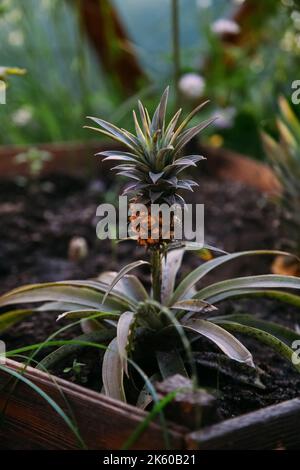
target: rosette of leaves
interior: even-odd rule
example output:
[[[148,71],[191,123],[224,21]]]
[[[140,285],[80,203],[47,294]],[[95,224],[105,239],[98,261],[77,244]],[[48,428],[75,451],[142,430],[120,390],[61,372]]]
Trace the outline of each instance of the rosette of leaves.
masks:
[[[275,199],[280,209],[282,223],[283,229],[284,243],[290,250],[298,255],[300,254],[300,122],[288,102],[283,96],[279,98],[280,117],[277,119],[278,141],[266,133],[262,133],[262,138],[265,151],[271,166],[280,184],[280,189],[277,194]],[[275,262],[273,266],[274,272],[278,272],[290,274],[300,275],[300,266],[296,259],[279,257]]]
[[[43,311],[61,312],[58,319],[67,319],[71,322],[81,322],[84,333],[70,344],[66,344],[55,350],[42,360],[38,367],[50,369],[57,363],[83,348],[96,346],[105,348],[102,363],[102,380],[104,392],[111,397],[125,401],[129,396],[131,402],[135,400],[139,406],[146,406],[147,400],[143,383],[136,381],[136,371],[149,386],[148,376],[165,378],[172,374],[191,375],[196,383],[197,377],[193,354],[194,338],[205,337],[217,347],[229,358],[253,370],[255,364],[251,353],[235,334],[251,336],[273,348],[288,360],[292,359],[291,343],[300,336],[297,332],[274,323],[262,321],[251,315],[234,315],[221,316],[217,310],[219,302],[242,297],[268,297],[297,306],[300,306],[300,296],[291,292],[300,290],[300,279],[293,276],[280,276],[270,274],[235,278],[207,285],[205,276],[230,261],[245,256],[288,255],[281,251],[248,251],[230,254],[224,253],[203,263],[177,283],[177,278],[185,251],[202,248],[198,244],[172,240],[162,251],[160,246],[153,247],[150,262],[142,260],[125,265],[119,272],[106,272],[94,279],[55,282],[31,285],[16,289],[0,296],[0,307],[6,309],[10,306],[31,304],[37,307],[8,310],[0,315],[0,331],[11,327],[20,320]],[[133,186],[126,191],[141,202],[148,204],[152,201],[172,203],[181,200],[177,191],[182,188],[192,190],[192,184],[179,178],[182,169],[192,166],[203,157],[195,156],[182,157],[180,153],[184,145],[211,121],[197,125],[187,130],[183,130],[199,108],[177,126],[180,112],[176,113],[168,125],[164,124],[168,91],[166,90],[152,119],[140,103],[143,129],[136,122],[137,136],[98,119],[103,132],[128,147],[130,152],[106,152],[104,157],[125,162],[116,168],[117,172],[134,180]],[[151,289],[147,289],[131,271],[145,264],[149,265],[152,275]]]
[[[300,288],[300,279],[292,276],[280,276],[271,274],[234,278],[200,287],[204,284],[206,275],[232,260],[246,256],[261,256],[267,254],[285,254],[277,251],[249,251],[230,254],[223,254],[203,263],[177,283],[177,275],[181,265],[184,251],[199,248],[183,242],[180,246],[169,249],[162,267],[161,298],[159,302],[152,297],[138,278],[129,272],[148,262],[141,260],[125,266],[119,273],[111,272],[102,273],[97,279],[85,281],[65,281],[31,285],[15,289],[0,297],[0,308],[22,304],[39,304],[36,308],[6,311],[0,315],[0,331],[5,330],[30,315],[37,315],[43,311],[61,312],[58,318],[85,322],[87,332],[77,338],[76,353],[96,342],[106,347],[102,364],[102,381],[105,394],[125,402],[127,393],[132,397],[135,368],[143,366],[144,362],[151,363],[151,375],[157,378],[177,373],[188,376],[196,372],[193,366],[193,338],[203,336],[219,348],[226,356],[252,369],[255,365],[251,352],[234,334],[253,337],[291,361],[293,352],[291,345],[293,341],[300,339],[299,333],[276,323],[259,320],[253,315],[220,315],[217,308],[219,303],[231,299],[250,297],[271,298],[300,307],[300,297],[291,291],[297,292]],[[50,369],[74,352],[74,345],[63,345],[45,357],[37,367]],[[145,406],[142,389],[140,396],[136,397],[138,405]],[[167,346],[167,356],[161,353]],[[300,371],[299,365],[294,366]]]

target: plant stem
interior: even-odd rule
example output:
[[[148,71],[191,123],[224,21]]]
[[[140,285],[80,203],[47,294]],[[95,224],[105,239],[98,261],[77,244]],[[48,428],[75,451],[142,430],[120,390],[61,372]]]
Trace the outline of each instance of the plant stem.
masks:
[[[154,248],[156,249],[151,250],[150,262],[151,266],[152,280],[152,284],[153,296],[154,300],[158,301],[159,303],[161,300],[161,252],[159,248]]]
[[[180,68],[181,70],[180,61],[180,38],[179,15],[179,0],[172,0],[172,34],[173,56],[173,63],[174,83],[176,95],[176,108],[178,108],[180,104],[180,93],[179,88]]]

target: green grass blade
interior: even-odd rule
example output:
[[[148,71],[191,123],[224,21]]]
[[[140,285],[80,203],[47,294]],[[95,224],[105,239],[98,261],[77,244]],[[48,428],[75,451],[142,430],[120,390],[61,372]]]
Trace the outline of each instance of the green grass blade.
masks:
[[[150,424],[163,410],[169,403],[173,401],[178,391],[173,391],[167,395],[162,399],[154,405],[153,409],[149,412],[145,418],[137,427],[122,447],[122,450],[129,450],[133,446]],[[171,448],[168,445],[167,448]]]
[[[72,354],[76,353],[80,351],[85,347],[92,346],[94,342],[100,343],[105,343],[111,340],[115,336],[115,332],[112,330],[98,330],[90,333],[84,334],[79,336],[73,340],[69,340],[63,343],[60,348],[52,352],[39,362],[38,369],[46,368],[48,369],[55,366],[59,362]],[[43,347],[54,346],[54,345],[58,346],[60,342],[59,340],[55,341],[51,341],[45,342]]]

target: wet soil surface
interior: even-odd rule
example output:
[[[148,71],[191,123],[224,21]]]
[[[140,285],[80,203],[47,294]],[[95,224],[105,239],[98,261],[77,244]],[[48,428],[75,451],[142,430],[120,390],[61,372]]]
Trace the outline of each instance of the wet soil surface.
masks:
[[[0,292],[28,283],[72,279],[87,279],[105,270],[118,270],[128,262],[145,256],[143,248],[136,248],[134,243],[123,242],[117,246],[109,241],[99,241],[96,236],[96,208],[102,201],[113,202],[115,195],[108,179],[95,179],[88,182],[78,178],[56,175],[41,181],[30,187],[22,187],[13,181],[2,180],[0,186]],[[295,397],[299,394],[300,377],[293,367],[268,348],[246,339],[246,343],[253,353],[256,364],[261,370],[258,385],[235,364],[223,363],[221,353],[206,340],[197,343],[197,362],[201,384],[218,390],[219,419],[224,419]],[[260,193],[233,182],[218,181],[208,177],[201,177],[199,188],[190,201],[205,204],[205,242],[231,252],[250,249],[277,248],[279,226],[275,208]],[[9,350],[15,348],[45,340],[57,327],[55,312],[47,312],[23,321],[2,336]],[[246,312],[295,328],[300,323],[299,310],[270,300],[256,301],[226,302],[220,309],[227,313]],[[70,357],[55,373],[98,390],[101,386],[99,352],[86,350],[78,359],[84,364],[77,375],[67,369],[75,358]],[[270,270],[271,257],[252,257],[238,260],[207,276],[206,282],[221,280],[230,277],[266,273]],[[74,236],[84,237],[88,246],[88,255],[82,261],[72,261],[68,254],[70,241]],[[182,275],[201,263],[196,254],[189,254],[183,266]],[[64,332],[61,337],[70,337],[80,334],[79,327]],[[139,271],[140,276],[147,284],[149,276],[146,268]]]

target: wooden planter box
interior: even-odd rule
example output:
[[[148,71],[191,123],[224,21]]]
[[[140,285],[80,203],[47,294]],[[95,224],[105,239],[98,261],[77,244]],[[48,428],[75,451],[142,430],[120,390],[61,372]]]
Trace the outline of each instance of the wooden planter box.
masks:
[[[77,423],[81,436],[89,449],[119,450],[139,424],[145,419],[146,413],[134,407],[109,398],[103,395],[58,378],[53,377],[30,367],[25,370],[23,365],[8,359],[5,364],[13,370],[20,372],[54,399],[68,414],[71,409]],[[297,448],[300,444],[300,398],[273,406],[193,432],[182,426],[172,422],[168,423],[169,435],[172,449],[262,449]],[[0,371],[0,411],[3,417],[0,423],[0,449],[80,449],[77,439],[58,414],[31,388],[21,381],[15,386],[16,380],[6,373]],[[208,157],[207,164],[208,171],[222,179],[231,179],[242,182],[265,192],[273,192],[278,189],[278,182],[270,170],[264,165],[241,155],[218,149],[202,148],[203,153]],[[59,172],[82,175],[107,170],[92,155],[101,149],[113,147],[102,142],[92,142],[87,144],[76,143],[64,144],[53,144],[37,146],[51,152],[54,158],[44,166],[43,173]],[[0,177],[13,177],[20,173],[26,175],[27,169],[25,165],[16,165],[13,160],[13,156],[27,149],[19,147],[1,147],[0,152]],[[165,448],[163,433],[157,421],[149,424],[132,448],[136,449],[157,450]]]
[[[172,449],[202,450],[207,449],[295,449],[300,446],[300,399],[295,399],[269,407],[193,432],[174,423],[168,423],[169,435]],[[24,375],[49,395],[68,413],[72,410],[72,415],[77,423],[81,435],[88,448],[92,450],[119,450],[131,434],[146,416],[145,412],[59,378],[54,378],[45,373],[29,367],[24,371],[24,366],[8,359],[6,365],[16,371],[23,371]],[[0,425],[0,449],[31,449],[68,450],[81,448],[76,438],[59,415],[31,388],[22,382],[16,383],[8,374],[0,371],[0,410],[3,416]],[[159,425],[155,422],[150,424],[131,449],[160,450],[165,448],[163,434]]]
[[[59,378],[53,378],[47,374],[28,366],[24,375],[49,395],[69,414],[71,409],[78,426],[81,436],[89,449],[108,449],[115,450],[120,449],[127,439],[145,417],[145,413],[136,408],[74,384]],[[4,416],[4,420],[0,424],[0,449],[59,449],[64,450],[81,448],[75,436],[62,419],[37,393],[27,385],[21,382],[14,386],[15,380],[5,373],[0,372],[0,409]],[[163,435],[158,424],[152,423],[136,444],[135,449],[164,449]],[[170,436],[172,445],[176,450],[184,447],[183,438],[184,434],[183,429],[175,425],[170,426]],[[6,365],[17,372],[25,369],[23,365],[7,359]]]

